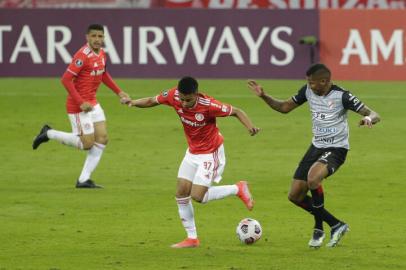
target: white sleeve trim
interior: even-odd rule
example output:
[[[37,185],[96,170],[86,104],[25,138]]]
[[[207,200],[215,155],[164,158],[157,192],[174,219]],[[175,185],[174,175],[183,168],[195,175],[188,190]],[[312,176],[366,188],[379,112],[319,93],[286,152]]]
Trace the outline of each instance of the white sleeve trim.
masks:
[[[230,105],[230,113],[227,115],[230,116],[233,111],[233,107],[234,106]]]
[[[364,103],[362,103],[356,108],[356,112],[358,112],[363,106],[364,108]]]

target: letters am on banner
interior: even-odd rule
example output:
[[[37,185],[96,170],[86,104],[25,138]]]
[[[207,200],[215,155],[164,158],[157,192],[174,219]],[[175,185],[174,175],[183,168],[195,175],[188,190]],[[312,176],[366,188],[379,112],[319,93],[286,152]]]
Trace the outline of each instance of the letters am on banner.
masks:
[[[402,10],[394,10],[390,11],[378,10],[363,11],[353,10],[344,11],[342,10],[322,10],[320,14],[320,60],[331,67],[335,78],[342,80],[405,80],[406,68],[405,52],[406,46],[406,11]]]

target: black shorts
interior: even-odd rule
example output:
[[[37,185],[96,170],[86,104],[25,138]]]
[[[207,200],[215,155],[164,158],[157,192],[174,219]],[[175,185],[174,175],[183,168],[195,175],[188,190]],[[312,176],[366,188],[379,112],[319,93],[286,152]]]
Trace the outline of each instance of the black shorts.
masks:
[[[312,143],[311,145],[300,162],[296,170],[294,175],[294,179],[302,180],[307,181],[308,172],[311,167],[316,161],[322,163],[327,164],[328,173],[327,177],[331,175],[337,171],[339,167],[343,164],[345,160],[347,155],[348,149],[342,148],[316,148]]]

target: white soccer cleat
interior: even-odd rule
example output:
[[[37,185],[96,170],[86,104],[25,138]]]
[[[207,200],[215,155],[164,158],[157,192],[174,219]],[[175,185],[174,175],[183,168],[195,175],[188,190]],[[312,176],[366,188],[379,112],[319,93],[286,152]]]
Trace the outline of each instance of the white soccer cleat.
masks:
[[[323,230],[318,229],[314,229],[312,237],[308,243],[309,247],[314,248],[320,248],[322,245],[323,241],[325,238],[325,234]]]
[[[333,247],[337,246],[339,242],[345,234],[347,232],[349,232],[349,225],[345,223],[340,223],[336,228],[332,229],[331,233],[331,237],[329,243],[325,246],[329,247]]]

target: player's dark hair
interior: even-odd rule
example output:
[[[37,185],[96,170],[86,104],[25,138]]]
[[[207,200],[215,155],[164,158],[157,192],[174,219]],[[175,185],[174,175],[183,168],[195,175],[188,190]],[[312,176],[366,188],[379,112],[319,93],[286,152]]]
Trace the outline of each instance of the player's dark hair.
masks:
[[[186,76],[187,77],[183,77],[178,83],[178,91],[185,95],[195,93],[198,91],[198,84],[197,80],[192,77]]]
[[[99,24],[92,24],[88,26],[87,30],[87,34],[92,30],[94,30],[103,31],[104,34],[104,28],[103,25]]]
[[[319,63],[311,65],[306,72],[306,76],[308,76],[308,77],[313,75],[317,76],[321,76],[330,78],[331,76],[331,72],[328,67],[323,64]]]

